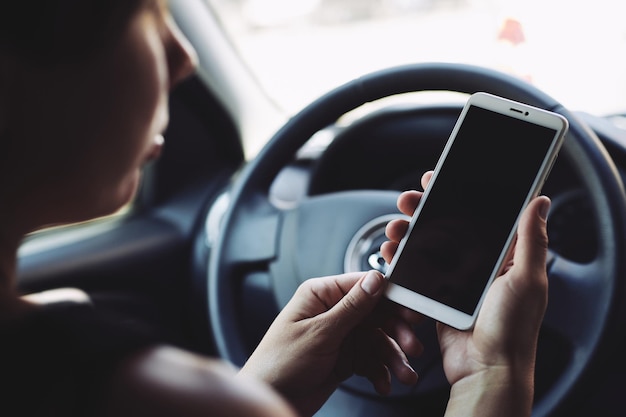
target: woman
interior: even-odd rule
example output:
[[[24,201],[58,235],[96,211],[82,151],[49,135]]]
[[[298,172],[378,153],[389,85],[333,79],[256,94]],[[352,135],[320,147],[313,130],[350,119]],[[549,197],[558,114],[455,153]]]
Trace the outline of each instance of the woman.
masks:
[[[311,416],[346,377],[356,373],[369,378],[381,395],[390,391],[390,372],[409,385],[418,379],[405,355],[418,355],[422,348],[410,327],[420,318],[407,310],[383,312],[376,307],[384,291],[384,278],[375,272],[312,279],[303,284],[279,316],[245,366],[239,371],[214,359],[201,357],[107,322],[89,307],[73,305],[38,306],[17,295],[15,277],[17,250],[24,235],[45,226],[86,220],[114,212],[132,199],[139,183],[142,166],[160,153],[168,116],[168,92],[193,71],[196,62],[193,50],[175,26],[162,0],[44,0],[37,2],[8,2],[0,16],[0,227],[0,362],[4,405],[19,410],[12,415],[85,416],[167,415],[186,416]],[[448,415],[528,415],[532,397],[532,374],[537,336],[546,301],[546,248],[545,217],[550,202],[544,197],[532,202],[521,224],[515,259],[510,269],[493,285],[474,331],[461,333],[442,326],[439,330],[446,373],[452,385]],[[383,252],[389,262],[406,227],[406,222],[391,222]],[[410,191],[399,198],[399,209],[410,215],[422,194]]]

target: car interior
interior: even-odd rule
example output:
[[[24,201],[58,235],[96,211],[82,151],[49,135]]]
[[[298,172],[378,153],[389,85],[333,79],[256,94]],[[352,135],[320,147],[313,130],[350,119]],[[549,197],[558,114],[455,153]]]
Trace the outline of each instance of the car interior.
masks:
[[[163,156],[146,168],[140,192],[130,206],[112,216],[87,223],[49,229],[29,235],[20,249],[18,286],[22,293],[85,302],[68,288],[84,290],[96,309],[107,311],[124,321],[155,329],[164,341],[242,366],[273,319],[301,283],[308,278],[371,269],[385,270],[379,249],[387,221],[401,216],[395,204],[401,191],[420,188],[421,175],[435,166],[468,94],[485,91],[562,114],[571,125],[560,155],[542,191],[553,200],[549,220],[549,303],[539,340],[533,416],[623,415],[621,396],[626,392],[625,326],[626,242],[626,111],[599,115],[566,106],[531,82],[496,69],[470,63],[425,61],[396,65],[350,77],[295,111],[283,111],[240,57],[219,16],[206,0],[172,0],[168,3],[174,18],[199,55],[198,71],[173,91],[170,104],[171,118]],[[442,416],[450,388],[443,373],[433,321],[415,328],[426,347],[425,355],[411,362],[420,376],[417,386],[408,388],[396,383],[390,397],[379,397],[366,380],[356,376],[346,380],[316,416]],[[453,93],[444,100],[395,101],[390,98],[441,92]]]

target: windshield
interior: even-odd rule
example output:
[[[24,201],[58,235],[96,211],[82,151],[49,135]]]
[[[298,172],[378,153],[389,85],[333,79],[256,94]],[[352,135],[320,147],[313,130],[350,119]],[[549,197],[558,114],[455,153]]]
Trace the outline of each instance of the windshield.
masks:
[[[506,1],[490,0],[207,0],[213,6],[241,55],[267,92],[288,112],[293,113],[332,88],[371,71],[402,64],[431,61],[476,64],[511,73],[529,81],[571,109],[599,115],[622,113],[626,110],[626,26],[623,22],[626,6],[625,0],[597,0],[593,1],[545,0]]]

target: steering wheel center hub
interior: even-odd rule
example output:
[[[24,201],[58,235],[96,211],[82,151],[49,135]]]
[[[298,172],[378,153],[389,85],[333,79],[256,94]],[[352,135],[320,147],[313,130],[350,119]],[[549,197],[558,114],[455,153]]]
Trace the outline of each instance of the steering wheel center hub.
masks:
[[[385,275],[388,266],[385,262],[381,254],[380,249],[381,244],[386,240],[385,233],[386,226],[389,221],[400,218],[406,218],[406,216],[399,214],[391,214],[378,217],[368,222],[356,232],[349,244],[346,251],[344,261],[344,272],[353,272],[374,269],[379,271]]]

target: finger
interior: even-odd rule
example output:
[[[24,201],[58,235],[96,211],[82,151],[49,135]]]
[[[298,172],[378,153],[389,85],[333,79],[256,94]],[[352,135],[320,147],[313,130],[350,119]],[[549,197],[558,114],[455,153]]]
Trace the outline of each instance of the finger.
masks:
[[[353,272],[338,275],[308,279],[298,287],[298,289],[292,300],[301,300],[298,302],[289,302],[281,314],[284,315],[289,311],[293,316],[296,321],[302,319],[302,309],[304,304],[306,312],[305,317],[313,317],[328,311],[342,299],[350,290],[363,276],[364,272]]]
[[[395,317],[389,317],[382,326],[381,328],[389,337],[393,339],[408,357],[418,357],[424,352],[424,347],[418,338],[412,326],[406,322]]]
[[[352,286],[346,294],[326,313],[328,320],[333,321],[335,330],[338,338],[343,338],[357,325],[365,319],[373,310],[382,295],[384,287],[386,283],[385,278],[377,271],[372,270],[363,275],[356,284]],[[336,283],[340,286],[340,281]]]
[[[391,391],[391,375],[388,368],[381,362],[371,363],[369,372],[364,376],[371,382],[375,389],[377,393],[384,396],[388,395]]]
[[[390,264],[393,258],[393,257],[397,250],[399,245],[397,242],[388,241],[381,243],[381,249],[380,247],[381,254],[383,257],[386,263]]]
[[[550,202],[549,198],[542,196],[533,200],[525,210],[519,224],[513,262],[515,267],[519,269],[519,273],[514,274],[512,278],[519,280],[514,285],[532,285],[547,286],[545,270],[548,244],[548,238],[546,228],[546,219],[550,206]]]
[[[415,210],[423,194],[423,193],[419,191],[412,190],[401,193],[397,200],[397,206],[400,211],[407,216],[411,216]]]
[[[417,382],[417,374],[410,365],[405,354],[392,339],[387,336],[379,329],[371,329],[368,333],[361,338],[360,343],[369,346],[369,349],[363,350],[355,365],[355,374],[362,376],[369,379],[379,394],[386,395],[390,392],[391,386],[391,374],[393,373],[399,381],[405,384],[411,385]]]
[[[420,356],[423,351],[423,345],[419,340],[414,330],[414,326],[419,324],[425,320],[423,315],[384,298],[378,305],[373,313],[368,318],[368,325],[372,328],[380,328],[387,335],[396,341],[400,347],[408,356],[415,357]]]
[[[392,259],[396,252],[400,241],[404,236],[408,230],[409,222],[401,219],[391,221],[386,225],[385,234],[390,241],[382,242],[380,250],[384,259],[387,263],[391,263]]]
[[[430,170],[432,171],[429,171],[425,172],[421,178],[421,184],[424,190],[428,185],[428,184],[432,178],[434,171]]]
[[[405,353],[395,341],[379,329],[377,329],[375,338],[373,342],[375,345],[378,358],[383,362],[388,370],[401,382],[408,385],[416,384],[418,378],[417,374],[410,364]]]
[[[360,328],[357,332],[358,336],[348,338],[342,346],[334,371],[339,381],[343,381],[352,375],[357,375],[367,378],[372,384],[377,392],[382,395],[387,395],[391,390],[391,375],[387,367],[377,354],[375,344],[370,340],[379,336],[375,333],[380,331],[373,329],[365,330]]]
[[[357,373],[358,363],[358,354],[360,351],[356,346],[360,345],[354,337],[347,337],[343,342],[340,348],[338,357],[335,362],[334,373],[340,383],[353,375],[353,374]]]
[[[398,242],[402,239],[408,230],[409,222],[405,220],[399,219],[391,220],[386,226],[385,230],[385,234],[387,238],[393,241]]]

